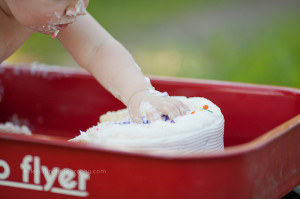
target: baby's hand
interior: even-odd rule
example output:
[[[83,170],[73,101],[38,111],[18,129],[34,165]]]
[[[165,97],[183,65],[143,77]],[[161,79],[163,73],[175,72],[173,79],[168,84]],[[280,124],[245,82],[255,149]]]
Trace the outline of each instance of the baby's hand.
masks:
[[[128,104],[128,108],[131,118],[134,122],[141,123],[143,122],[142,117],[146,117],[149,122],[153,122],[153,121],[161,119],[161,115],[167,115],[172,120],[178,116],[186,114],[189,110],[187,106],[180,101],[174,98],[169,96],[165,91],[165,93],[161,93],[157,91],[153,90],[143,90],[133,95],[130,99]]]

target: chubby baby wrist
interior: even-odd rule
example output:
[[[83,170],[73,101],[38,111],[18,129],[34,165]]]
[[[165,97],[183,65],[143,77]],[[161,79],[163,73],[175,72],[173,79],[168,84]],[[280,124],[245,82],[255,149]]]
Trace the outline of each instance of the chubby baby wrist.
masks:
[[[149,89],[145,89],[138,91],[131,95],[127,101],[126,105],[128,106],[132,101],[136,101],[133,99],[136,99],[140,97],[144,98],[148,96],[156,96],[165,97],[169,97],[169,94],[166,92],[162,92],[158,91],[153,88],[147,88]]]
[[[136,97],[141,95],[141,94],[149,92],[148,90],[150,89],[143,89],[138,91],[137,91],[130,95],[130,97],[127,97],[129,98],[125,101],[125,105],[128,106],[132,100],[136,98]]]

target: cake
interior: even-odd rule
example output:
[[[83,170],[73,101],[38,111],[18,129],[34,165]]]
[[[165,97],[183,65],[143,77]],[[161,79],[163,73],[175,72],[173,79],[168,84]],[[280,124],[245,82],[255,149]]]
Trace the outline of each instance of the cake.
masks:
[[[185,115],[179,116],[173,120],[170,120],[167,115],[163,115],[161,120],[150,123],[143,117],[143,123],[133,123],[130,119],[129,114],[127,109],[120,110],[106,113],[100,117],[100,122],[96,125],[81,133],[70,141],[92,143],[104,148],[121,151],[130,152],[147,153],[159,155],[169,155],[176,156],[193,155],[208,152],[216,152],[224,150],[224,144],[223,140],[224,130],[224,118],[219,107],[207,99],[199,97],[194,97],[188,98],[181,96],[176,96],[176,98],[186,104],[191,111]]]

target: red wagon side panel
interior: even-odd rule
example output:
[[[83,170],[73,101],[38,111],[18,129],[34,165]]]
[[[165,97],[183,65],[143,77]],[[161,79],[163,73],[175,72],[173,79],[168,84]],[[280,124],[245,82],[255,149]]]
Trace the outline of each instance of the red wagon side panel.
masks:
[[[72,143],[65,141],[79,134],[79,130],[85,130],[97,122],[99,116],[107,111],[123,108],[122,104],[106,91],[87,73],[75,70],[49,69],[34,69],[27,67],[10,67],[0,66],[0,94],[2,98],[0,102],[0,122],[12,121],[28,125],[35,136],[25,136],[0,133],[0,198],[16,198],[24,196],[31,198],[66,198],[70,197],[107,198],[259,198],[279,198],[300,183],[300,93],[298,89],[189,79],[151,77],[154,87],[161,91],[167,91],[170,95],[201,96],[208,98],[220,107],[225,118],[225,152],[210,154],[201,154],[191,157],[177,158],[124,153],[102,149],[96,146],[77,143]]]

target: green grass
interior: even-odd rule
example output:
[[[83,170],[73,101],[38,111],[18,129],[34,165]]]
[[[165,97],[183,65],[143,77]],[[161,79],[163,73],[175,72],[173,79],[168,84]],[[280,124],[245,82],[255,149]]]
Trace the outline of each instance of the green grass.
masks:
[[[164,18],[171,17],[195,5],[200,5],[207,1],[191,0],[178,0],[174,1],[168,0],[154,0],[150,1],[130,0],[124,1],[118,0],[104,1],[100,2],[95,0],[90,2],[88,10],[94,17],[100,21],[102,25],[111,31],[116,31],[121,28],[129,26],[139,26],[146,27]]]
[[[300,15],[298,17],[288,16],[275,21],[267,26],[254,30],[248,34],[241,32],[235,32],[232,30],[227,30],[213,34],[203,43],[199,42],[194,45],[184,45],[172,46],[164,50],[165,51],[165,57],[169,62],[163,61],[160,63],[155,63],[152,59],[156,57],[156,52],[159,48],[149,52],[140,60],[144,65],[144,71],[147,73],[186,77],[223,80],[230,81],[287,86],[300,88],[300,40],[296,38],[300,35],[300,25],[298,20]],[[152,65],[160,65],[157,67]]]
[[[246,36],[239,40],[235,35],[214,35],[202,51],[207,53],[206,54],[208,61],[207,66],[208,70],[205,78],[212,78],[233,81],[238,81],[265,84],[272,84],[289,86],[300,87],[300,40],[296,39],[300,33],[300,27],[296,17],[294,21],[289,19],[279,21],[264,28],[259,29],[259,31],[254,31],[250,37]]]

